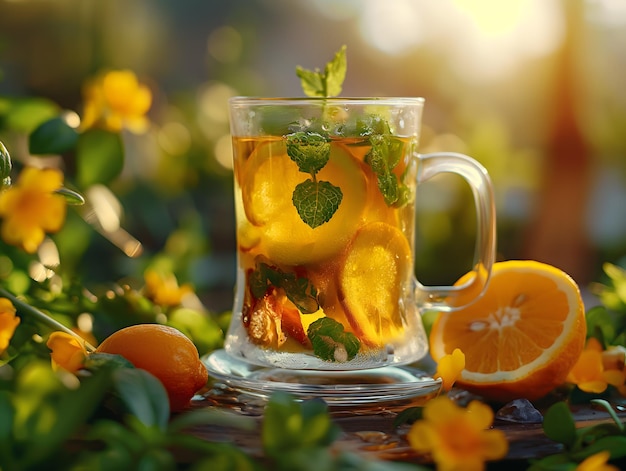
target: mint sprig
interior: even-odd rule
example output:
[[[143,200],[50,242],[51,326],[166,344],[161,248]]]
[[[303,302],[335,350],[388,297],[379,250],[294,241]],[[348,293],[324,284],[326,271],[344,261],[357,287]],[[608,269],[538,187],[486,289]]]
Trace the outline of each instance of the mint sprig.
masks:
[[[296,66],[296,75],[300,78],[303,91],[308,97],[329,97],[338,96],[342,90],[342,85],[346,75],[347,67],[346,46],[344,45],[335,55],[333,59],[326,64],[324,71],[318,69],[312,70],[305,69],[300,66]]]
[[[342,324],[331,318],[324,317],[317,320],[310,325],[307,331],[307,335],[312,344],[315,355],[326,361],[343,362],[352,360],[358,352],[360,347],[360,342],[354,334],[345,331]]]
[[[257,264],[256,269],[252,271],[248,275],[248,284],[254,297],[258,299],[264,296],[270,286],[283,289],[288,299],[303,313],[313,313],[319,310],[319,303],[317,299],[317,288],[305,277],[299,277],[294,273],[286,272],[262,262]]]
[[[370,115],[357,121],[357,130],[361,136],[367,136],[371,149],[365,157],[365,161],[372,169],[377,177],[377,184],[388,206],[396,205],[400,206],[405,203],[408,195],[408,188],[398,180],[397,176],[393,171],[400,161],[402,157],[403,145],[402,141],[394,137],[387,121],[379,115]]]
[[[311,178],[297,185],[292,196],[292,201],[302,221],[311,227],[315,228],[329,221],[337,210],[343,198],[343,194],[340,188],[326,181],[318,181],[316,175],[327,163],[330,158],[330,143],[328,139],[318,133],[306,132],[298,132],[287,136],[287,152],[289,156],[297,165],[301,172],[310,174]]]

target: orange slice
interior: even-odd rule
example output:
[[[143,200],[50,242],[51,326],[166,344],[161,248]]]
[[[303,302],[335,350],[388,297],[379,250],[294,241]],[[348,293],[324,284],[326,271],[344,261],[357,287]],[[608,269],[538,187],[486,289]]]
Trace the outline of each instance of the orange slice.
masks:
[[[412,259],[410,245],[401,231],[394,226],[381,222],[371,222],[363,226],[356,234],[349,247],[345,262],[339,272],[339,296],[347,318],[356,335],[368,345],[378,347],[383,345],[398,335],[403,330],[403,322],[400,308],[403,289],[412,272]]]
[[[458,347],[465,353],[466,365],[456,385],[482,395],[488,399],[503,402],[522,397],[532,400],[540,398],[565,382],[566,376],[577,360],[584,346],[586,335],[585,311],[579,288],[569,275],[550,265],[528,260],[501,262],[494,264],[490,281],[482,297],[458,311],[439,314],[433,325],[430,336],[431,355],[436,362]],[[459,285],[468,281],[469,273],[457,281]],[[461,298],[456,301],[461,305],[472,300]]]
[[[292,196],[296,185],[310,178],[310,174],[301,172],[287,154],[285,142],[281,140],[261,144],[253,153],[243,169],[242,188],[242,202],[248,221],[259,229],[258,234],[261,238],[261,249],[275,263],[294,266],[325,260],[342,251],[353,236],[361,222],[361,217],[367,202],[366,178],[359,163],[342,144],[332,143],[329,162],[317,174],[318,181],[327,181],[343,190],[343,200],[331,220],[313,229],[302,221],[292,201]]]

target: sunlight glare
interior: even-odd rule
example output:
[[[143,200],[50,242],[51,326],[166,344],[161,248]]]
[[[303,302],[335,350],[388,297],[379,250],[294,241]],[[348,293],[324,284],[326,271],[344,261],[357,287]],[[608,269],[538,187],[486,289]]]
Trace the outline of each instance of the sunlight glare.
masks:
[[[394,0],[392,9],[388,2],[383,2],[376,0],[368,0],[363,2],[363,7],[360,19],[360,28],[362,37],[374,47],[387,54],[400,54],[421,43],[424,38],[421,21],[424,2],[418,2],[411,0]]]

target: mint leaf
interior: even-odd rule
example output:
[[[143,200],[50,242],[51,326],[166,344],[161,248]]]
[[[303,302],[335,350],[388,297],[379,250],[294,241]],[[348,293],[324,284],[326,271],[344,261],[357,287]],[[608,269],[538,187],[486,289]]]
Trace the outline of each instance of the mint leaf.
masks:
[[[325,166],[330,157],[330,142],[323,136],[317,133],[303,132],[299,132],[286,136],[287,155],[297,164],[300,171],[314,175]]]
[[[316,312],[319,308],[319,303],[317,299],[317,290],[307,277],[299,277],[294,273],[288,272],[284,272],[276,267],[272,267],[262,262],[257,264],[257,268],[248,274],[248,284],[254,297],[258,299],[264,296],[270,286],[283,289],[287,297],[301,312],[306,314]]]
[[[377,134],[382,134],[386,135],[391,133],[390,127],[387,121],[381,116],[376,114],[372,114],[357,118],[357,131],[360,136],[369,136]]]
[[[312,344],[315,355],[324,360],[328,361],[345,362],[353,359],[359,351],[360,343],[357,337],[353,334],[344,330],[344,326],[340,323],[329,317],[324,317],[317,320],[310,325],[308,329],[307,334]]]
[[[292,200],[302,221],[312,228],[315,228],[329,220],[337,210],[343,198],[343,194],[340,188],[333,185],[329,182],[323,181],[316,181],[309,179],[297,185],[293,193]]]
[[[365,161],[372,169],[377,176],[377,182],[379,189],[384,197],[386,204],[390,206],[399,202],[403,204],[406,197],[406,191],[398,181],[398,179],[393,170],[400,161],[402,155],[403,143],[399,140],[387,134],[372,134],[369,138],[372,147],[370,151],[365,157]],[[399,197],[404,194],[403,198]],[[378,125],[380,128],[380,121]]]
[[[308,70],[298,66],[296,68],[296,74],[300,79],[303,92],[310,97],[331,97],[340,95],[342,89],[342,85],[346,75],[347,67],[346,46],[344,45],[335,55],[331,61],[327,63],[323,72],[316,68],[314,71]]]

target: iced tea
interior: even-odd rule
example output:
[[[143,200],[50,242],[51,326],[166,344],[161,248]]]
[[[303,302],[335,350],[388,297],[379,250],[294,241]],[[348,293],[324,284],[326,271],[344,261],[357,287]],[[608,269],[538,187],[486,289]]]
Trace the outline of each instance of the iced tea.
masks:
[[[399,337],[404,337],[406,324],[416,322],[415,307],[402,302],[411,286],[413,259],[414,191],[416,162],[411,156],[416,145],[416,139],[386,136],[330,137],[304,131],[299,135],[254,137],[233,137],[239,271],[245,276],[241,322],[248,340],[253,344],[267,350],[308,353],[326,361],[341,363],[352,359],[358,354],[383,353]],[[313,173],[293,155],[311,144],[311,140],[329,155],[323,167]]]

